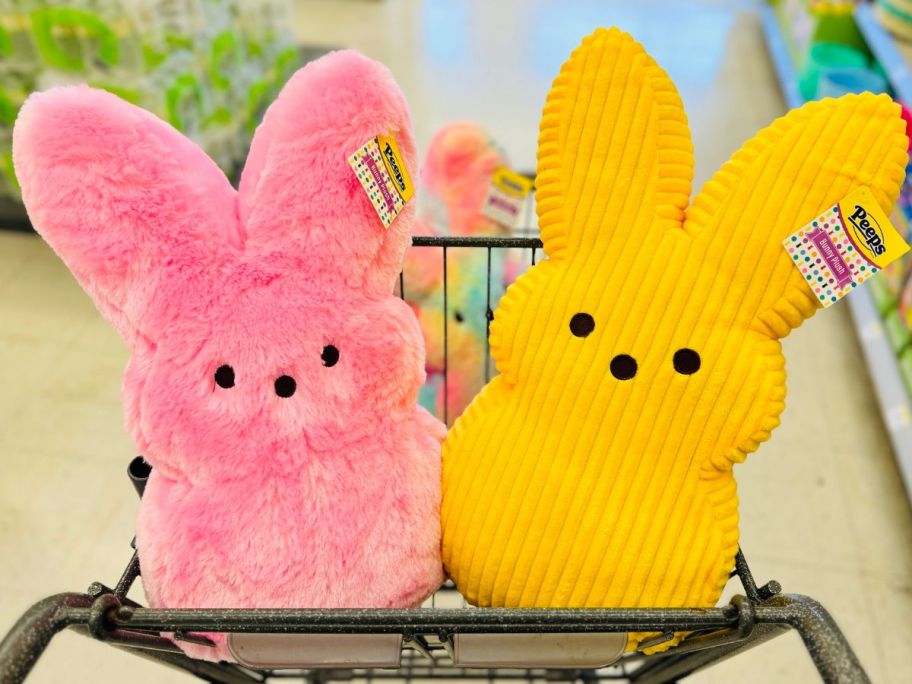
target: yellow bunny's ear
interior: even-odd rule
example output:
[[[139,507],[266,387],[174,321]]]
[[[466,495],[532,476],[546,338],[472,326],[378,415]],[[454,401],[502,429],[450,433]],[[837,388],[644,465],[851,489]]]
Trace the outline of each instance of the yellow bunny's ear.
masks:
[[[701,190],[688,212],[684,227],[704,248],[703,263],[715,270],[716,278],[724,278],[727,302],[735,303],[746,324],[774,338],[781,338],[819,308],[818,298],[781,244],[785,239],[861,186],[868,187],[881,208],[888,213],[898,195],[907,161],[907,141],[899,107],[887,96],[867,93],[808,103],[784,116],[749,140]]]
[[[603,251],[615,240],[621,245],[633,235],[641,241],[649,230],[680,226],[689,200],[693,170],[693,149],[682,103],[672,81],[637,42],[627,34],[613,28],[600,29],[587,37],[564,64],[547,98],[540,126],[536,200],[545,250],[553,260],[585,249]]]

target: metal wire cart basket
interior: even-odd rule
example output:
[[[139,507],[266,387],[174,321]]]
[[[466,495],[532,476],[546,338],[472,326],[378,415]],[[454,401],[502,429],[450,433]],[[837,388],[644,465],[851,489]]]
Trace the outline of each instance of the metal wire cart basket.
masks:
[[[798,631],[824,682],[845,684],[870,681],[835,622],[821,605],[807,596],[784,594],[775,580],[758,587],[741,552],[731,575],[739,578],[744,591],[728,605],[709,609],[481,609],[467,607],[452,585],[444,585],[425,608],[402,610],[173,610],[144,608],[127,596],[141,569],[135,552],[113,589],[96,581],[83,593],[58,594],[38,602],[20,618],[0,644],[0,684],[22,683],[55,634],[68,628],[145,658],[186,671],[203,680],[220,684],[246,684],[284,679],[312,682],[382,679],[425,680],[443,679],[583,681],[617,680],[646,684],[672,682],[793,629]],[[533,264],[543,245],[537,238],[415,237],[414,248],[440,250],[443,273],[444,363],[446,367],[449,309],[446,281],[447,257],[452,249],[486,250],[488,293],[485,310],[471,313],[492,320],[491,260],[497,250],[520,250]],[[175,641],[208,642],[193,632],[224,632],[250,639],[265,639],[289,657],[282,665],[211,663],[191,659],[178,648]],[[130,463],[129,476],[141,497],[150,469],[139,456]],[[643,643],[639,652],[623,653],[626,632],[654,632],[660,635]],[[672,638],[674,632],[690,632],[680,644],[654,656],[642,652]],[[399,294],[407,295],[408,284],[400,277]],[[492,371],[488,362],[483,370],[486,380]]]

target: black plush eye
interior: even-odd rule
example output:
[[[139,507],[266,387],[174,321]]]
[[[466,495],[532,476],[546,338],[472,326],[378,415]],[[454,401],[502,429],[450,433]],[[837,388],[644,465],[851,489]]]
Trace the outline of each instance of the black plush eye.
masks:
[[[233,387],[235,384],[235,376],[233,368],[228,365],[222,365],[215,372],[214,376],[216,384],[221,387],[227,389]]]
[[[694,350],[687,348],[683,348],[675,352],[673,359],[673,364],[676,371],[681,374],[688,375],[696,373],[700,369],[701,361],[699,354]]]
[[[280,397],[285,398],[291,397],[296,392],[296,381],[291,376],[283,375],[276,379],[274,385],[276,394]]]
[[[638,366],[636,360],[632,357],[625,354],[614,356],[610,363],[610,370],[613,376],[619,380],[628,380],[633,378],[636,374]]]
[[[457,322],[460,323],[464,322],[464,318],[463,314],[459,311],[458,310],[454,312],[454,317]]]
[[[332,367],[338,362],[340,354],[339,350],[333,345],[326,345],[322,351],[321,356],[324,366],[328,367]]]
[[[595,325],[593,317],[586,313],[575,313],[570,320],[570,329],[572,334],[577,337],[586,337],[593,332]]]

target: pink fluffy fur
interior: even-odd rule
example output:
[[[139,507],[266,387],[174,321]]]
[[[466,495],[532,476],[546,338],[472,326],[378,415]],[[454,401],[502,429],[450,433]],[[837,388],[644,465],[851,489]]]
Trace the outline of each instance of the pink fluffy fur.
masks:
[[[122,387],[128,429],[153,469],[141,507],[136,534],[144,585],[152,607],[398,607],[419,605],[442,581],[439,541],[439,451],[445,428],[415,403],[425,370],[420,329],[410,308],[392,295],[414,221],[413,201],[385,231],[346,159],[375,134],[394,134],[414,178],[415,149],[406,102],[387,69],[356,53],[343,50],[307,65],[290,80],[257,129],[238,192],[201,149],[156,117],[105,92],[83,87],[59,88],[28,98],[13,133],[15,165],[31,220],[126,341],[132,353]],[[230,659],[222,634],[215,649],[182,645],[189,653],[208,659]],[[274,383],[283,374],[295,378],[297,391],[289,397],[278,396]],[[223,389],[213,378],[223,364],[234,368],[235,386]],[[338,363],[327,368],[321,356],[327,344],[339,349]]]

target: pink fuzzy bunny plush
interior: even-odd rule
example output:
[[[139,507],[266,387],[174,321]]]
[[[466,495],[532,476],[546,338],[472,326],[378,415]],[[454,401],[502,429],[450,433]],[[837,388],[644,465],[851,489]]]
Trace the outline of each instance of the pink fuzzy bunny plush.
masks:
[[[386,230],[346,159],[375,135],[393,135],[414,178],[415,148],[406,101],[386,68],[354,52],[342,50],[307,65],[290,79],[256,132],[238,190],[197,146],[154,116],[107,93],[82,86],[54,89],[28,98],[14,132],[14,158],[25,204],[35,227],[62,258],[133,352],[122,382],[126,421],[138,448],[153,467],[139,513],[137,543],[146,595],[153,607],[407,607],[419,605],[443,581],[439,537],[440,444],[446,429],[415,403],[424,377],[424,350],[418,323],[410,308],[392,294],[409,243],[415,211],[412,200]],[[213,635],[216,647],[181,645],[190,654],[212,660],[231,659],[223,635]]]

